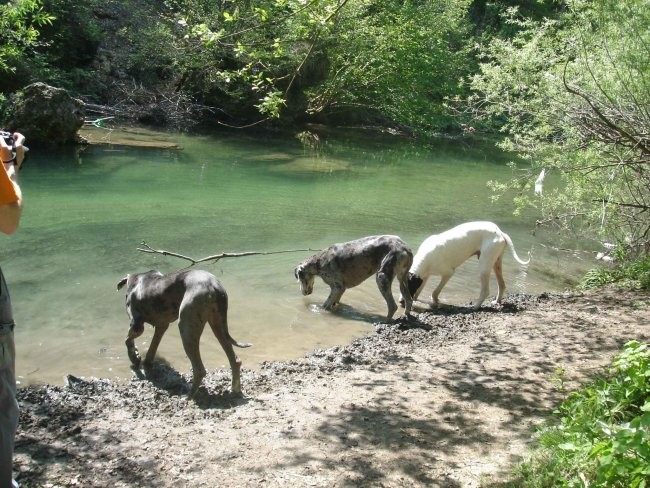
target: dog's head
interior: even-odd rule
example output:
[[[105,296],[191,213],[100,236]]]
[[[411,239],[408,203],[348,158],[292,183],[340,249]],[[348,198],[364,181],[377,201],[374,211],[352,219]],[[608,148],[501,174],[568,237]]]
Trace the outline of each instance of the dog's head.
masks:
[[[301,287],[301,291],[304,296],[309,295],[313,292],[314,278],[315,276],[313,272],[311,272],[310,267],[303,262],[294,269],[294,274],[295,278],[299,281]]]
[[[144,273],[128,274],[120,280],[117,284],[117,290],[122,289],[126,284],[126,289],[128,294],[139,282],[143,281],[145,282],[154,278],[158,278],[164,276],[159,271],[155,270],[151,270]]]
[[[408,272],[408,287],[411,297],[416,297],[419,293],[420,290],[423,285],[423,280],[419,275]]]

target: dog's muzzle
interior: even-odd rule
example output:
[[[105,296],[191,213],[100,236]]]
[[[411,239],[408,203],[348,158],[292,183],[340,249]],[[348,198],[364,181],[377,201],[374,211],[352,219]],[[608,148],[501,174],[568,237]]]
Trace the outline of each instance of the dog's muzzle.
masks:
[[[300,284],[301,291],[304,296],[310,295],[312,293],[313,289],[313,285],[307,284],[301,281]]]
[[[313,276],[311,277],[306,274],[301,265],[294,270],[294,275],[300,284],[301,291],[304,296],[312,294],[313,289]]]

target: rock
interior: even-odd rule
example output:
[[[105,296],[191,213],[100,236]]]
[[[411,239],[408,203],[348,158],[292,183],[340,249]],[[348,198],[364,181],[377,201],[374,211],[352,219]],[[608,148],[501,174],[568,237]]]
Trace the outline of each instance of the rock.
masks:
[[[38,82],[27,86],[21,91],[11,97],[11,115],[8,126],[12,129],[23,133],[30,142],[43,142],[60,145],[81,142],[77,132],[84,124],[84,105],[82,101],[72,98],[66,90]]]

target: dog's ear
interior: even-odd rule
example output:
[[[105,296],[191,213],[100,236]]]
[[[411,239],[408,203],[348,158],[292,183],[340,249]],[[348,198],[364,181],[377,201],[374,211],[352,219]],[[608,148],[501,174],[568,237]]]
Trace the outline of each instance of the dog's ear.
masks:
[[[117,290],[119,290],[126,285],[129,275],[127,275],[118,282],[117,286]]]
[[[305,274],[304,270],[305,268],[303,264],[299,264],[294,270],[294,275],[296,279],[300,281],[302,279],[304,279]]]

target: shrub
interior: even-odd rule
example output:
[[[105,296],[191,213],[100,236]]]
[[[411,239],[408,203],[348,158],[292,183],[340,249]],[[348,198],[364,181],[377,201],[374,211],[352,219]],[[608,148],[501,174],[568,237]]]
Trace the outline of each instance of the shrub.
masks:
[[[606,285],[615,284],[630,289],[635,289],[650,290],[650,256],[646,256],[631,262],[622,261],[622,264],[612,267],[596,268],[588,271],[585,275],[580,284],[580,289],[592,289],[601,287]]]
[[[550,487],[562,486],[619,487],[646,488],[650,476],[650,352],[648,344],[632,341],[626,344],[624,349],[613,361],[607,376],[597,379],[569,395],[556,411],[557,421],[542,430],[538,440],[541,446],[533,455],[532,460],[521,465],[516,469],[515,480],[508,482],[505,486]]]

